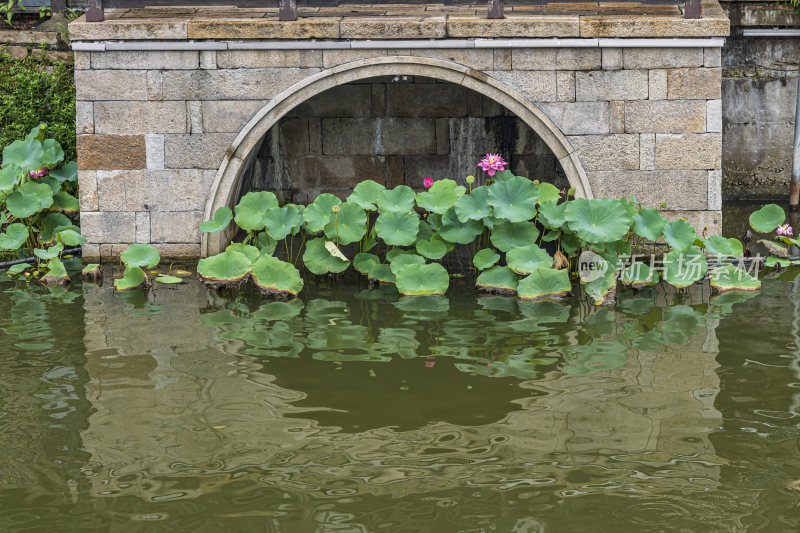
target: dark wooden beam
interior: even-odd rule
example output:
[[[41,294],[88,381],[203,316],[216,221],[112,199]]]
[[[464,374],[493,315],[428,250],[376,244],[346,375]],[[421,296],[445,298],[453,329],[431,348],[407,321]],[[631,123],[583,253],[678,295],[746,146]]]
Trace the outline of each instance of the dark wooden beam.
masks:
[[[504,18],[504,0],[488,0],[488,19],[500,19]]]
[[[697,19],[702,18],[702,11],[701,0],[685,0],[685,19]]]
[[[284,21],[294,21],[298,19],[297,11],[296,0],[280,0],[279,9],[279,20]]]
[[[100,22],[104,21],[103,0],[89,0],[87,9],[86,14],[86,22]]]

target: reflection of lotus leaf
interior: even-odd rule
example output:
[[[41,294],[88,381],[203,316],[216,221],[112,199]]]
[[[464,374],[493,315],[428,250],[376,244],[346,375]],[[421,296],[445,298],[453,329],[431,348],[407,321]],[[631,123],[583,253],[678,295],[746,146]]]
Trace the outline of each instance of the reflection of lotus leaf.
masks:
[[[399,310],[410,313],[445,313],[449,311],[450,307],[450,303],[447,297],[427,295],[414,296],[402,298],[394,304]],[[420,317],[412,316],[412,318],[425,318],[421,316]]]
[[[327,351],[318,351],[313,354],[313,359],[317,360],[335,362],[389,362],[393,359],[389,356],[371,352],[346,353]]]
[[[594,341],[586,345],[569,347],[566,351],[566,362],[562,370],[564,373],[576,375],[589,374],[600,371],[623,367],[627,358],[627,349],[622,343],[614,341]]]
[[[261,306],[251,314],[254,319],[270,321],[277,320],[286,320],[299,315],[305,307],[301,299],[294,299],[287,302],[281,301],[271,302]]]
[[[391,328],[385,327],[380,329],[380,333],[378,338],[378,342],[384,345],[387,353],[395,353],[405,359],[416,357],[420,355],[417,350],[421,343],[416,338],[416,332],[408,328]]]
[[[338,325],[317,326],[309,333],[307,339],[309,348],[320,350],[347,350],[363,349],[369,346],[369,333],[367,327],[360,325]]]
[[[519,311],[523,316],[537,320],[541,324],[564,324],[569,320],[570,312],[570,307],[557,302],[547,300],[527,301],[518,299],[517,303]]]

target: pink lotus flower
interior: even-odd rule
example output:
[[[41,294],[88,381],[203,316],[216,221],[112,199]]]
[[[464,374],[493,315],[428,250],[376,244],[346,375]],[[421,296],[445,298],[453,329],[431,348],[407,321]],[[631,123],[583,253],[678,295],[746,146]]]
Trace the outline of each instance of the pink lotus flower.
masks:
[[[793,232],[792,227],[787,224],[786,224],[778,226],[776,231],[777,235],[793,236]]]
[[[434,182],[433,178],[429,177],[425,177],[427,178],[424,178],[423,183],[424,187],[427,189],[431,188]]]
[[[40,168],[37,170],[33,170],[29,172],[29,176],[33,179],[36,179],[41,178],[47,175],[48,174],[48,170],[44,168]]]
[[[433,361],[426,361],[425,363],[425,367],[428,368],[434,367],[435,366],[435,362]]]
[[[492,177],[499,171],[505,171],[505,168],[508,163],[498,154],[493,154],[489,153],[476,165],[479,167],[491,177]]]

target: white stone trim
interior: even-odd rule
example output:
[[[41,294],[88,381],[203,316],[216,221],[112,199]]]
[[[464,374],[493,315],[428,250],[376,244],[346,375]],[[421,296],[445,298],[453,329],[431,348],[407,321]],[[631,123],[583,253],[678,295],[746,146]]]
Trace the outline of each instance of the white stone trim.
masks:
[[[743,37],[800,37],[800,29],[776,28],[769,28],[767,29],[743,29]]]

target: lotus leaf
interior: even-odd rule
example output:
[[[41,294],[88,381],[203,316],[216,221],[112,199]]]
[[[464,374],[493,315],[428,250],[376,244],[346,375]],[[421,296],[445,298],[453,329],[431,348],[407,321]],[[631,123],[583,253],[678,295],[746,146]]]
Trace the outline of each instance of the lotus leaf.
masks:
[[[214,286],[231,286],[236,285],[244,281],[251,271],[252,264],[249,258],[241,252],[226,251],[216,255],[202,259],[198,262],[197,271],[203,281],[209,285]]]
[[[520,280],[518,284],[517,291],[519,298],[523,300],[535,300],[548,297],[552,297],[557,298],[565,296],[570,293],[572,289],[567,270],[557,270],[550,268],[538,268],[526,277]]]
[[[553,229],[560,229],[566,224],[566,218],[565,211],[568,204],[567,202],[559,204],[551,201],[539,204],[538,221],[548,228]]]
[[[262,222],[266,232],[271,238],[277,241],[285,238],[293,232],[295,228],[299,227],[302,223],[302,218],[296,209],[288,206],[282,207],[275,207],[265,210],[263,214]]]
[[[179,284],[183,282],[182,278],[174,276],[162,274],[155,278],[156,282],[164,284]]]
[[[203,222],[200,226],[200,231],[207,233],[216,233],[225,230],[233,219],[233,214],[231,209],[225,205],[216,210],[213,219]]]
[[[761,281],[747,273],[746,271],[731,264],[724,264],[713,269],[710,276],[710,286],[718,292],[724,292],[733,290],[754,291],[760,289],[761,285]]]
[[[65,215],[61,213],[49,213],[44,218],[42,222],[42,227],[39,236],[39,240],[43,243],[48,243],[54,241],[57,233],[66,229],[73,229],[79,232],[80,229],[72,225],[72,221]]]
[[[743,256],[743,245],[738,239],[734,238],[728,238],[729,244],[730,242],[732,253],[730,254],[734,257],[738,258]]]
[[[526,178],[515,176],[511,178],[496,182],[489,187],[488,204],[493,208],[495,217],[505,219],[511,222],[520,222],[532,219],[536,214],[536,204],[539,197],[538,187],[531,181]]]
[[[471,242],[484,231],[483,221],[477,220],[468,220],[461,222],[458,218],[453,207],[442,216],[442,228],[439,234],[442,239],[451,243],[463,244],[467,244]]]
[[[561,195],[559,189],[553,185],[547,182],[538,183],[539,195],[538,201],[539,205],[548,202],[556,202],[560,199]]]
[[[459,220],[463,222],[470,220],[482,220],[493,215],[488,203],[489,188],[485,186],[480,186],[475,188],[468,194],[463,195],[458,198],[454,205],[456,215]]]
[[[491,233],[490,239],[493,245],[499,250],[503,252],[507,252],[513,248],[526,246],[535,243],[540,233],[533,222],[509,222],[501,225],[495,226]]]
[[[304,225],[305,229],[311,234],[315,234],[323,230],[333,216],[332,207],[341,205],[341,200],[332,194],[324,193],[317,197],[314,201],[306,207],[303,213]]]
[[[226,251],[229,251],[241,253],[249,259],[251,263],[255,263],[258,258],[262,255],[262,251],[256,247],[251,245],[247,245],[242,243],[231,243],[226,249]]]
[[[55,195],[61,191],[61,182],[48,175],[39,179],[36,183],[45,184],[50,188],[53,195]]]
[[[138,266],[144,268],[153,268],[160,262],[160,256],[157,250],[152,246],[148,244],[131,244],[128,249],[120,254],[120,258],[126,266]]]
[[[419,239],[415,244],[415,248],[418,254],[432,260],[438,260],[445,256],[448,252],[448,247],[438,234],[434,234],[428,239]]]
[[[256,286],[262,291],[270,294],[287,295],[296,295],[303,289],[303,281],[298,270],[291,264],[268,255],[264,255],[259,258],[253,266],[251,274],[251,278]]]
[[[675,249],[668,253],[664,258],[664,263],[665,267],[662,275],[665,281],[678,288],[683,288],[688,286],[704,277],[707,271],[708,267],[706,259],[702,252],[694,248],[689,248],[683,250]]]
[[[407,246],[415,243],[419,228],[419,217],[415,212],[393,211],[385,211],[381,208],[381,213],[378,217],[374,226],[377,236],[383,240],[387,245],[394,246]]]
[[[53,207],[65,212],[76,212],[80,210],[79,200],[75,197],[64,191],[59,191],[53,198]]]
[[[41,283],[49,285],[65,285],[70,283],[70,279],[61,260],[57,258],[51,258],[47,264],[47,270],[41,279]]]
[[[7,194],[12,191],[19,181],[19,178],[22,173],[21,169],[14,165],[7,165],[0,168],[0,192]]]
[[[366,180],[357,184],[353,190],[353,193],[348,196],[347,201],[352,202],[364,209],[370,211],[375,211],[377,207],[377,198],[386,189],[383,185],[371,180]]]
[[[535,244],[530,244],[526,246],[513,248],[506,253],[506,264],[515,272],[522,275],[528,275],[540,268],[547,268],[553,266],[553,258],[544,250]]]
[[[408,212],[413,210],[416,197],[416,193],[409,187],[405,185],[400,185],[390,190],[385,190],[378,194],[377,201],[378,210],[380,213],[397,212]]]
[[[619,201],[606,198],[587,199],[579,198],[568,203],[565,212],[565,216],[571,230],[575,232],[581,239],[589,243],[603,243],[615,241],[623,238],[629,231],[631,224],[631,220],[626,209]]]
[[[41,166],[54,166],[64,160],[64,153],[59,143],[55,139],[49,138],[41,141],[42,151]]]
[[[144,272],[139,266],[128,266],[125,270],[122,278],[114,280],[115,288],[119,291],[123,291],[135,289],[144,284],[146,277]]]
[[[476,279],[476,286],[478,289],[512,295],[516,293],[518,284],[520,277],[507,266],[494,266],[482,272]]]
[[[594,305],[602,305],[612,303],[616,295],[617,273],[614,269],[609,269],[602,275],[587,282],[583,279],[581,281],[584,285],[584,290],[593,300]]]
[[[375,264],[370,269],[368,273],[368,279],[384,283],[395,283],[396,279],[395,275],[392,271],[390,265],[386,264]]]
[[[449,276],[446,269],[441,265],[437,263],[429,264],[408,264],[397,270],[396,277],[396,283],[398,291],[403,295],[411,296],[416,295],[441,295],[445,293],[449,286]]]
[[[387,251],[385,255],[386,262],[391,262],[394,258],[400,255],[408,253],[413,253],[406,250],[399,248],[394,248]]]
[[[421,256],[414,254],[409,253],[405,254],[401,254],[394,257],[390,263],[390,270],[397,276],[399,269],[403,268],[406,265],[418,265],[425,264],[425,259]]]
[[[77,162],[73,161],[66,164],[60,169],[51,169],[48,174],[48,176],[52,177],[62,183],[65,182],[77,182],[78,172]]]
[[[29,237],[29,232],[26,226],[21,223],[12,223],[6,228],[5,232],[0,233],[0,250],[17,250],[26,242]]]
[[[366,232],[367,214],[363,208],[354,202],[349,201],[340,205],[338,213],[333,213],[328,224],[325,226],[324,231],[327,238],[332,240],[336,240],[339,245],[346,245],[361,240],[364,236]]]
[[[459,197],[463,196],[466,190],[463,186],[459,186],[454,180],[448,179],[436,180],[427,191],[416,194],[416,202],[419,207],[424,210],[440,214],[444,214],[447,210],[453,207]]]
[[[750,225],[755,232],[762,233],[770,233],[775,230],[778,226],[784,223],[786,215],[783,209],[779,206],[775,204],[767,204],[750,215],[749,219]]]
[[[28,139],[24,140],[17,140],[6,146],[3,150],[3,166],[11,164],[20,168],[24,171],[36,170],[42,166],[42,158],[44,154],[42,143],[36,139]]]
[[[377,255],[369,253],[358,253],[353,259],[353,267],[359,272],[363,274],[367,274],[372,266],[380,263],[380,259]]]
[[[64,248],[63,243],[59,243],[51,247],[46,250],[40,249],[34,249],[34,255],[41,260],[45,261],[49,261],[58,257]]]
[[[23,272],[32,266],[31,264],[27,263],[18,263],[8,268],[7,273],[13,275],[17,275]]]
[[[638,235],[650,241],[655,242],[662,236],[666,221],[657,209],[649,208],[644,208],[633,216],[633,231]]]
[[[41,183],[29,182],[25,182],[6,198],[6,205],[10,213],[17,218],[27,218],[52,206],[53,202],[53,194],[51,189],[48,185]]]
[[[496,253],[490,248],[486,248],[477,252],[473,258],[473,264],[480,272],[496,264],[500,259],[500,255]]]
[[[264,224],[263,220],[264,214],[268,209],[278,207],[278,201],[276,197],[272,192],[264,191],[251,191],[244,195],[235,207],[235,211],[236,215],[234,219],[237,225],[241,228],[247,231],[257,231],[264,228]]]
[[[262,253],[269,255],[272,255],[277,246],[277,241],[273,239],[265,232],[258,232],[255,242]]]
[[[514,179],[516,176],[509,170],[504,170],[496,173],[494,177],[492,178],[495,183],[502,182]]]
[[[706,250],[718,257],[726,257],[734,256],[734,251],[733,246],[730,240],[716,235],[713,235],[704,240],[703,244]]]
[[[678,219],[665,224],[663,233],[665,240],[673,250],[683,250],[693,245],[695,241],[698,237],[693,227],[685,219]]]
[[[351,262],[334,256],[326,247],[326,240],[323,238],[315,238],[307,243],[303,256],[303,260],[306,268],[313,273],[319,275],[330,273],[339,273],[345,271]]]
[[[658,273],[648,265],[642,262],[633,262],[624,269],[620,277],[620,281],[625,285],[638,289],[655,284],[659,278]]]
[[[765,267],[772,268],[777,266],[781,268],[785,268],[791,266],[793,262],[789,259],[776,257],[770,256],[765,261]]]

